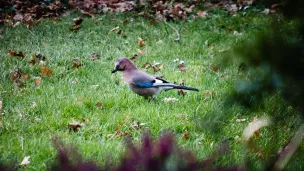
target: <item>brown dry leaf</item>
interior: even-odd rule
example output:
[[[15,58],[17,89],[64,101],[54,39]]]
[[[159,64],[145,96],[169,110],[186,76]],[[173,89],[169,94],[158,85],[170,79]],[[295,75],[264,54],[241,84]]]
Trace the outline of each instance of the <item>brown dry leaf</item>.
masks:
[[[123,132],[120,130],[120,126],[118,124],[116,127],[116,131],[115,136],[118,137],[126,136],[130,134],[129,132]]]
[[[142,67],[142,68],[147,69],[152,66],[150,65],[152,64],[145,62]]]
[[[157,25],[158,23],[156,19],[153,19],[148,22],[152,25]]]
[[[94,52],[91,56],[90,60],[94,61],[95,60],[100,60],[100,56],[95,53]]]
[[[99,101],[96,105],[97,108],[102,109],[103,105],[102,107],[102,102]]]
[[[212,71],[217,72],[219,70],[220,66],[217,64],[215,64],[211,63],[209,67]]]
[[[76,101],[81,102],[84,100],[81,98],[77,98]]]
[[[76,25],[72,28],[71,29],[72,31],[76,31],[80,29],[80,25]]]
[[[140,47],[144,47],[145,45],[145,43],[144,43],[142,38],[140,36],[138,39],[138,46]]]
[[[190,137],[190,132],[186,131],[187,132],[184,132],[183,138],[184,140],[188,140]]]
[[[208,97],[212,95],[212,92],[208,90],[207,90],[204,92],[205,96],[209,96]]]
[[[31,162],[29,160],[30,156],[25,156],[21,163],[20,164],[21,166],[25,166],[29,164]]]
[[[30,61],[28,62],[32,65],[35,65],[37,62],[36,58],[32,57]]]
[[[29,23],[28,21],[26,25],[27,29],[31,29],[34,25],[34,22],[30,21]]]
[[[39,63],[43,63],[46,59],[46,57],[40,54],[36,54],[33,56],[32,57],[29,63],[33,65],[35,65],[39,60]]]
[[[73,20],[74,22],[74,26],[80,25],[83,21],[83,19],[79,17],[78,18],[74,18]]]
[[[0,100],[0,113],[1,111],[3,106],[2,105],[2,100]]]
[[[180,84],[181,86],[185,86],[184,81],[183,79],[182,82]]]
[[[198,10],[197,13],[197,15],[201,17],[202,18],[206,18],[208,14],[208,11],[204,11]]]
[[[108,134],[107,137],[108,138],[110,139],[114,137],[114,134]]]
[[[72,131],[77,132],[79,128],[81,128],[84,124],[77,122],[73,122],[68,124],[68,129],[70,130],[74,130]]]
[[[86,118],[82,118],[82,123],[84,124],[88,122],[88,119]]]
[[[144,50],[140,50],[139,48],[138,52],[140,56],[141,54],[141,56],[145,55],[145,51]]]
[[[41,67],[41,73],[40,71],[41,76],[52,76],[53,75],[53,71],[47,67],[46,66],[42,66],[44,67]]]
[[[83,14],[83,15],[91,17],[93,20],[95,18],[94,15],[86,11],[82,10],[79,11]]]
[[[161,68],[157,67],[157,65],[152,65],[152,67],[155,74],[157,72],[161,70],[159,69]]]
[[[78,68],[82,66],[83,66],[83,64],[80,58],[78,57],[77,57],[73,59],[72,62],[72,68]]]
[[[22,74],[21,77],[23,80],[29,80],[30,78],[29,74]]]
[[[186,69],[185,65],[181,63],[181,65],[180,63],[177,67],[183,72],[187,71],[186,70]]]
[[[11,49],[7,51],[9,52],[11,56],[18,56],[22,58],[24,58],[24,56],[23,52],[20,51],[18,52],[15,51]]]
[[[180,95],[184,96],[188,93],[182,90],[178,90],[178,95]]]
[[[24,86],[24,82],[22,80],[21,82],[22,75],[24,75],[21,70],[20,68],[16,67],[14,67],[13,70],[10,71],[10,77],[11,81],[12,81],[18,85],[19,86]]]
[[[137,60],[139,56],[138,54],[134,54],[133,57],[129,58],[133,61],[137,61]]]
[[[178,100],[179,99],[173,98],[164,98],[164,102],[177,102]]]

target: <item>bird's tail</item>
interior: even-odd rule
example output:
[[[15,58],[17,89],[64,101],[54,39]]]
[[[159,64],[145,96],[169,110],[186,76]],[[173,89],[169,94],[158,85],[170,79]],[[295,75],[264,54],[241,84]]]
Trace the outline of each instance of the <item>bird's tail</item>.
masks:
[[[155,83],[154,82],[153,87],[168,87],[165,89],[182,89],[186,90],[199,91],[198,89],[190,87],[178,85],[169,83]]]
[[[173,89],[182,89],[186,90],[199,91],[198,89],[190,87],[177,85],[175,85],[174,84]]]

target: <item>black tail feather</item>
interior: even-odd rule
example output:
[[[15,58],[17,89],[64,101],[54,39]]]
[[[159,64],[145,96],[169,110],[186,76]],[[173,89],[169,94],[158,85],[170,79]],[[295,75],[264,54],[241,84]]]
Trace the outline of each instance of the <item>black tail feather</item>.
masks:
[[[184,86],[182,86],[177,85],[172,87],[175,89],[182,89],[186,90],[199,91],[198,89],[190,87]]]

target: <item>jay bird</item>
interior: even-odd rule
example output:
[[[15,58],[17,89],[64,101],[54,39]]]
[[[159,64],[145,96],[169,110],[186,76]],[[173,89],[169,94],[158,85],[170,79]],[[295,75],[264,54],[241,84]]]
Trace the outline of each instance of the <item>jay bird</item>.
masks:
[[[143,96],[146,98],[152,97],[154,99],[157,94],[164,90],[177,89],[191,90],[195,91],[199,91],[199,90],[195,88],[178,85],[170,83],[165,80],[151,76],[144,72],[138,69],[137,68],[128,58],[123,57],[123,58],[118,59],[118,60],[115,64],[114,70],[111,72],[114,73],[118,71],[122,71],[124,80],[128,85],[131,90],[141,96]]]

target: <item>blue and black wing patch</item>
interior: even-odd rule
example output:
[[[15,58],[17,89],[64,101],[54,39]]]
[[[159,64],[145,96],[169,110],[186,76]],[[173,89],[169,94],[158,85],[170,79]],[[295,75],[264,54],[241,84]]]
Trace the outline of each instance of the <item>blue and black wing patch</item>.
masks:
[[[135,82],[135,85],[139,87],[145,88],[149,88],[153,87],[155,83],[161,84],[164,83],[169,83],[167,81],[159,78],[156,78],[156,79],[150,82],[141,82],[139,81]]]
[[[139,87],[146,88],[150,88],[154,85],[152,84],[156,81],[151,81],[153,82],[135,82],[135,85]]]

